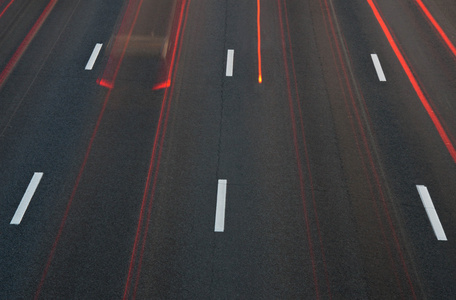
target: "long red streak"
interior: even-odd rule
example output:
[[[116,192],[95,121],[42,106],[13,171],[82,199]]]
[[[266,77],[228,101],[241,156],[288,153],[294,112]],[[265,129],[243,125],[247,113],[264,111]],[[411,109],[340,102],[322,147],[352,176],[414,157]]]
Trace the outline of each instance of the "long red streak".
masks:
[[[44,284],[50,266],[55,255],[56,250],[64,228],[72,203],[74,199],[81,179],[91,151],[94,140],[96,136],[104,114],[106,108],[112,91],[112,86],[108,91],[105,97],[101,111],[99,115],[85,154],[83,162],[81,166],[77,177],[71,194],[58,231],[56,238],[54,242],[49,256],[37,289],[34,299],[38,299]],[[115,72],[111,82],[113,87],[118,72]],[[129,40],[131,34],[134,26],[134,22],[130,29],[128,39]],[[124,52],[128,43],[128,41],[125,46]],[[121,66],[117,66],[117,69]]]
[[[260,0],[257,0],[257,40],[258,46],[257,44],[258,62],[258,82],[261,83],[262,83],[262,70],[261,51],[261,30],[260,17],[261,13]]]
[[[303,121],[303,115],[299,93],[298,88],[292,44],[291,39],[287,5],[285,0],[283,0],[284,10],[286,25],[288,35],[288,41],[290,52],[291,63],[293,74],[295,90],[297,100],[297,104],[300,122],[301,133],[303,141],[305,153],[307,169],[309,174],[309,182],[311,187],[312,195],[312,201],[314,208],[314,213],[316,221],[316,225],[319,239],[320,249],[324,266],[325,275],[329,299],[332,299],[332,296],[329,279],[329,275],[327,269],[326,259],[321,233],[319,220],[317,210],[312,174],[306,139],[306,136]],[[279,5],[279,14],[281,17],[281,9]],[[282,25],[282,19],[280,16],[280,22]]]
[[[456,151],[441,123],[432,108],[419,85],[404,57],[400,51],[392,35],[372,0],[367,0],[388,41],[404,70],[420,100],[422,104],[426,110],[432,121],[451,156],[454,162],[456,163]]]
[[[277,0],[278,7],[279,13],[279,17],[281,30],[282,46],[282,50],[285,70],[287,82],[288,100],[289,104],[292,127],[293,133],[293,138],[298,170],[300,180],[300,188],[303,205],[305,223],[306,225],[306,232],[309,245],[309,250],[311,259],[314,284],[315,287],[316,299],[320,299],[320,294],[316,270],[315,256],[314,254],[312,238],[311,236],[309,219],[307,207],[307,203],[305,195],[304,178],[301,159],[299,153],[297,137],[297,130],[296,126],[295,113],[293,107],[293,102],[291,92],[291,84],[289,76],[289,69],[287,60],[286,55],[286,50],[285,41],[282,18],[281,14],[281,6],[279,0]]]
[[[165,115],[166,101],[170,92],[168,87],[167,87],[162,101],[162,105],[159,118],[158,125],[155,136],[154,143],[149,166],[145,189],[144,190],[138,223],[136,232],[135,239],[132,251],[127,279],[124,290],[123,299],[127,299],[130,288],[130,285],[132,278],[133,269],[138,249],[138,245],[141,234],[141,229],[143,224],[146,202],[154,168],[154,163],[158,143],[159,139],[161,144],[160,136],[161,128],[163,124],[163,118]],[[186,4],[186,0],[183,0],[179,18],[178,27],[175,39],[176,40],[175,45],[173,49],[171,64],[169,71],[168,79],[171,80],[170,76],[172,71],[174,67],[177,47],[177,42],[179,38],[180,34],[182,20],[183,16],[184,8]],[[151,198],[155,189],[155,175],[151,194]],[[162,139],[164,135],[164,129],[162,133]]]
[[[456,57],[456,48],[450,40],[446,34],[432,15],[426,7],[421,0],[415,0],[417,4],[422,10],[431,23],[444,41],[448,47],[455,57]]]
[[[12,4],[15,0],[11,0],[3,10],[0,14],[0,19],[6,11]]]
[[[58,0],[51,0],[47,5],[39,17],[18,48],[9,61],[4,69],[0,74],[0,88],[6,79],[10,74],[34,37],[45,21],[55,5]]]

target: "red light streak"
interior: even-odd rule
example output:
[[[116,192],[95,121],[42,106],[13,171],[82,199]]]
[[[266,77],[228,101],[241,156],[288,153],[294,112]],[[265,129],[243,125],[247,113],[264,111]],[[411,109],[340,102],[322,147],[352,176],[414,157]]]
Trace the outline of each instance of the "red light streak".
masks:
[[[398,59],[421,102],[431,119],[454,162],[456,163],[456,150],[454,147],[447,134],[438,118],[417,81],[405,59],[398,47],[391,33],[372,0],[367,0],[367,1],[371,8],[387,39]]]
[[[393,254],[390,248],[385,231],[378,206],[375,200],[376,194],[378,195],[381,201],[383,208],[399,257],[405,275],[413,297],[415,299],[417,298],[405,261],[392,219],[389,212],[379,175],[374,162],[374,158],[369,145],[366,134],[355,99],[343,58],[338,40],[327,0],[323,0],[325,4],[325,9],[323,8],[322,1],[320,1],[320,6],[324,14],[326,12],[332,35],[337,53],[338,59],[345,78],[345,83],[351,99],[351,104],[354,111],[352,113],[349,107],[347,96],[343,92],[343,97],[356,143],[357,148],[359,153],[366,178],[368,178],[368,184],[374,209],[381,232],[387,249],[388,255],[393,267],[396,265],[393,258]],[[394,274],[398,283],[398,287],[402,296],[404,297],[397,270],[394,268]],[[372,175],[370,175],[361,147],[361,143],[364,147],[365,151]],[[356,119],[359,128],[362,141],[360,142],[357,136],[356,132],[354,119]],[[371,181],[373,177],[379,193],[375,193]],[[334,59],[337,63],[336,54],[334,48],[331,44]],[[339,76],[339,82],[342,90],[344,90],[341,78]],[[325,21],[325,27],[329,38],[330,36],[327,25]],[[360,91],[358,91],[363,102],[365,107],[364,100]],[[367,118],[368,116],[367,107],[366,109]]]
[[[12,4],[15,0],[11,0],[6,6],[0,14],[0,19],[6,11]]]
[[[456,48],[450,40],[446,34],[432,15],[426,7],[421,0],[414,0],[417,4],[422,10],[426,16],[448,47],[455,57],[456,57]]]
[[[142,262],[149,226],[151,212],[158,174],[164,139],[166,131],[171,101],[173,93],[176,72],[173,73],[176,63],[176,51],[177,53],[177,61],[179,60],[181,51],[181,43],[179,46],[179,50],[177,51],[182,28],[182,36],[185,31],[185,26],[188,13],[188,7],[190,4],[190,0],[181,0],[181,9],[179,13],[178,26],[175,37],[171,64],[168,73],[168,79],[166,84],[170,83],[170,88],[167,87],[164,94],[158,124],[156,131],[148,172],[146,183],[142,199],[139,218],[132,251],[127,279],[124,290],[123,299],[127,299],[130,291],[130,286],[133,279],[133,271],[137,258],[138,247],[141,247],[136,269],[136,281],[133,290],[132,298],[135,298],[140,275]],[[146,204],[148,198],[147,217],[143,226],[146,210]],[[182,27],[183,14],[186,7],[185,20]],[[157,160],[156,155],[158,143],[160,143]],[[149,194],[149,191],[152,180],[152,188]],[[151,179],[154,173],[153,180]],[[141,229],[144,225],[144,230]],[[154,163],[156,159],[156,165]]]
[[[293,50],[291,39],[290,29],[288,17],[288,11],[286,1],[283,1],[284,8],[284,12],[286,24],[288,41],[293,76],[294,80],[294,84],[299,117],[300,123],[301,134],[304,146],[309,182],[311,188],[312,204],[313,202],[314,212],[319,241],[321,255],[323,260],[325,276],[329,298],[332,299],[332,295],[330,286],[329,275],[327,269],[325,254],[320,228],[320,224],[316,207],[316,201],[313,182],[312,173],[310,163],[303,120],[303,115],[299,93],[294,59]],[[281,10],[281,6],[279,5],[279,19],[281,26],[282,39],[284,38],[283,27],[282,15]],[[289,91],[290,96],[292,91]],[[282,51],[285,51],[284,47]],[[280,4],[279,0],[278,4]]]
[[[49,270],[51,264],[55,255],[56,250],[68,217],[71,206],[74,199],[86,165],[97,133],[100,125],[111,94],[112,89],[109,89],[105,97],[103,104],[102,109],[98,117],[97,122],[94,129],[91,137],[81,166],[66,208],[61,222],[59,228],[58,232],[51,249],[48,259],[41,277],[40,282],[34,296],[35,300],[39,299],[39,297]]]
[[[170,87],[171,83],[171,82],[172,81],[168,80],[164,82],[161,82],[157,84],[153,87],[153,90],[158,90]]]
[[[257,40],[258,46],[257,44],[258,62],[258,82],[261,83],[262,83],[262,69],[261,50],[261,26],[260,17],[261,13],[260,0],[257,0]]]
[[[4,69],[0,74],[0,88],[11,73],[15,67],[17,63],[22,56],[33,39],[38,31],[41,27],[54,7],[58,0],[51,0],[47,5],[39,17],[17,49],[9,61]]]

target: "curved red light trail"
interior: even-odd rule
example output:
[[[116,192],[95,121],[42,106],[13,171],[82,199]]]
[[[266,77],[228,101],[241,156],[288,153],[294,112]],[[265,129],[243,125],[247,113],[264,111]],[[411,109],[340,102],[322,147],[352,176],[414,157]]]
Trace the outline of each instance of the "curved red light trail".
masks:
[[[371,8],[388,41],[399,61],[407,76],[420,100],[422,104],[426,110],[431,119],[454,162],[456,163],[456,150],[453,145],[449,137],[431,106],[413,73],[411,70],[399,48],[386,24],[372,0],[367,0],[367,1]]]

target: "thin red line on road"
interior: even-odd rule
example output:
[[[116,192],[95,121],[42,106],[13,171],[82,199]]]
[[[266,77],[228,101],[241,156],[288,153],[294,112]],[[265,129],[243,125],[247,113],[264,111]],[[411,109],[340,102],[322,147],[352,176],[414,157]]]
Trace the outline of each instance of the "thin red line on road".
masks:
[[[449,49],[453,54],[456,58],[456,48],[439,24],[435,19],[421,0],[415,0],[415,2],[421,9],[430,22],[434,27]]]
[[[182,44],[182,39],[179,37],[184,36],[188,13],[191,0],[181,0],[176,33],[174,36],[174,41],[170,65],[168,72],[167,80],[170,84],[166,87],[162,102],[159,119],[156,131],[146,180],[146,184],[144,189],[136,232],[131,254],[129,267],[126,281],[124,289],[123,299],[127,299],[131,293],[131,282],[136,278],[133,289],[132,298],[135,299],[137,290],[148,231],[155,192],[163,146],[164,139],[166,132],[171,102],[173,95],[175,81],[177,72],[174,72],[180,59]],[[135,278],[133,273],[136,265],[136,276]],[[138,259],[138,250],[140,251]]]
[[[11,0],[2,11],[0,14],[0,19],[6,11],[12,4],[15,0]]]
[[[24,215],[33,196],[40,182],[43,175],[43,173],[41,172],[35,172],[17,209],[10,223],[10,224],[15,225],[19,225],[21,222]]]
[[[19,46],[16,51],[8,62],[5,68],[0,74],[0,88],[5,81],[11,73],[15,67],[17,63],[41,27],[54,7],[58,0],[51,0],[47,5],[40,16]]]
[[[372,0],[366,0],[370,6],[389,43],[398,59],[408,78],[420,100],[422,104],[426,110],[438,132],[453,160],[456,164],[456,150],[453,145],[448,135],[444,129],[441,123],[433,109],[430,104],[418,82],[405,59],[391,33],[376,6]]]

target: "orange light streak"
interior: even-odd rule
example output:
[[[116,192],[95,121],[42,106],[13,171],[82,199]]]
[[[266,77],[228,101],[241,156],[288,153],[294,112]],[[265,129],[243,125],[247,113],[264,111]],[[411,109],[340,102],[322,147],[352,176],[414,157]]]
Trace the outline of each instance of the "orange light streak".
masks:
[[[257,0],[257,28],[258,52],[258,82],[261,83],[262,83],[262,71],[261,52],[261,34],[260,15],[261,8],[260,5],[260,0]]]
[[[453,145],[443,127],[437,116],[432,108],[423,91],[419,85],[417,80],[413,74],[404,57],[398,47],[391,33],[372,0],[366,0],[370,6],[386,37],[404,70],[421,102],[430,117],[440,136],[451,156],[454,162],[456,163],[456,150]]]
[[[434,18],[429,11],[425,6],[421,0],[415,0],[418,5],[422,10],[431,23],[434,27],[455,57],[456,57],[456,48],[445,33],[438,23]]]

